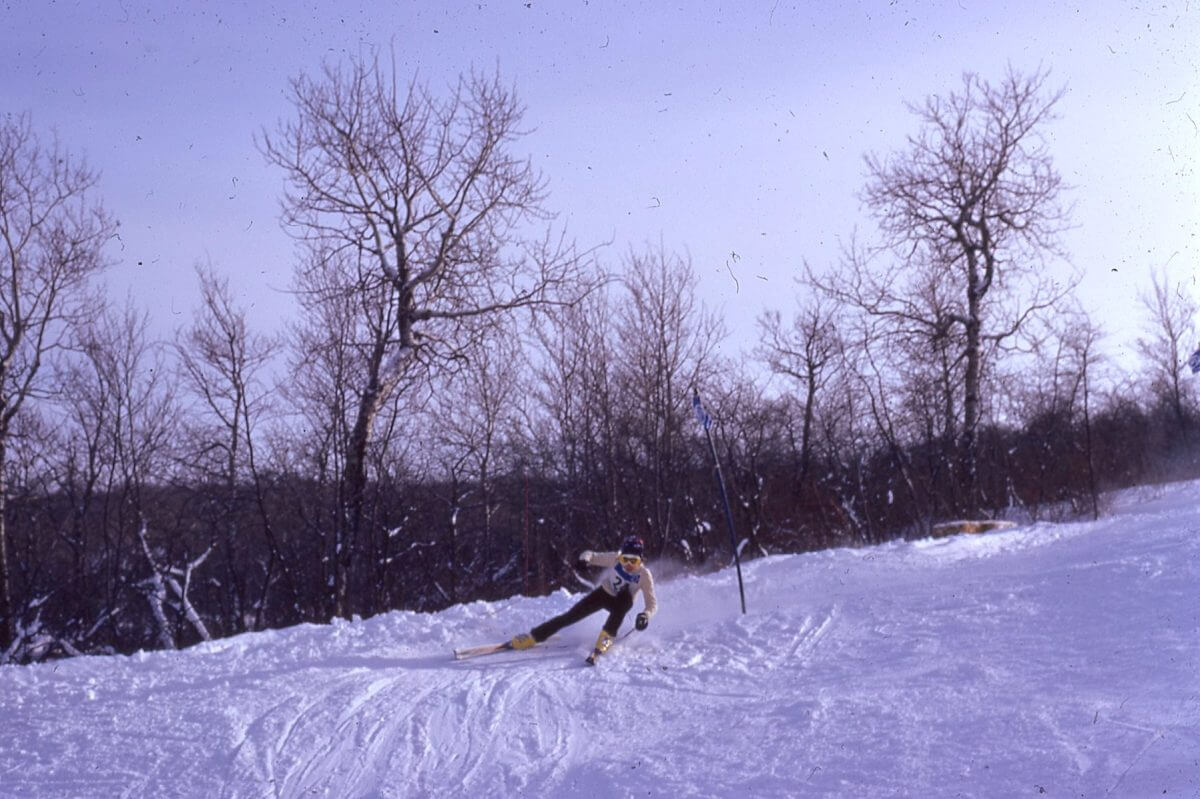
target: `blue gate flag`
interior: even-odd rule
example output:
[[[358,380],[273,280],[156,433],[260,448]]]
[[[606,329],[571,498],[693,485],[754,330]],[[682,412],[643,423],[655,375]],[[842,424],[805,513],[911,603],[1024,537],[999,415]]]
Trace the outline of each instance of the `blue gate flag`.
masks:
[[[1192,354],[1188,362],[1193,374],[1200,373],[1200,348],[1198,348],[1196,352]]]
[[[696,417],[706,432],[710,429],[712,422],[711,417],[702,405],[698,392],[694,392],[692,402]],[[1200,351],[1196,354],[1200,356]]]

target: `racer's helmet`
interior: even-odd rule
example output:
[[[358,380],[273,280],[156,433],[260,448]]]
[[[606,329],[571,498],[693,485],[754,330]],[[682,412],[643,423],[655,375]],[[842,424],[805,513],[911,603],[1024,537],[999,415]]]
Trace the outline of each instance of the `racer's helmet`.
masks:
[[[634,535],[630,535],[623,540],[620,549],[620,554],[627,555],[633,555],[640,558],[644,556],[645,544],[641,537]]]

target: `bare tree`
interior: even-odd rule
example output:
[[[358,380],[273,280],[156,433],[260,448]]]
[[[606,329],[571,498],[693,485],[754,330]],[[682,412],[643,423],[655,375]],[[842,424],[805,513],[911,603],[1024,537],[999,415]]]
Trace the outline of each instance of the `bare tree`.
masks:
[[[97,299],[90,289],[92,278],[106,266],[103,245],[115,232],[117,225],[93,197],[98,175],[54,141],[45,147],[33,131],[29,117],[24,115],[0,119],[0,255],[3,259],[0,294],[0,652],[7,651],[15,636],[15,609],[12,603],[7,545],[4,466],[14,418],[26,400],[44,388],[38,381],[48,356],[65,345],[74,325],[95,315]]]
[[[1095,371],[1104,361],[1097,346],[1103,337],[1102,329],[1085,316],[1080,315],[1080,324],[1073,326],[1068,343],[1076,359],[1076,367],[1080,374],[1082,398],[1083,450],[1086,463],[1087,489],[1093,520],[1099,519],[1100,503],[1093,439],[1092,402]]]
[[[169,483],[177,453],[180,410],[167,369],[163,346],[148,339],[149,317],[128,302],[123,309],[107,311],[87,326],[82,337],[88,378],[93,384],[90,393],[104,397],[99,403],[108,411],[97,419],[108,442],[105,448],[111,458],[104,487],[105,517],[103,523],[109,556],[105,563],[107,589],[106,608],[117,624],[125,594],[138,589],[132,579],[137,538],[149,519],[153,527],[166,528],[168,517],[153,501],[159,490]],[[174,543],[178,543],[168,527],[160,535]],[[186,552],[175,556],[186,559]]]
[[[871,258],[851,252],[840,275],[817,282],[823,289],[866,314],[889,318],[897,325],[923,328],[930,340],[957,341],[952,367],[962,362],[960,453],[965,511],[977,510],[979,499],[976,488],[977,432],[988,353],[1016,334],[1031,316],[1051,307],[1073,287],[1074,279],[1056,283],[1045,268],[1051,257],[1060,255],[1059,239],[1069,214],[1059,201],[1062,184],[1042,136],[1064,91],[1048,91],[1044,71],[1026,77],[1010,70],[997,85],[966,73],[961,91],[929,96],[921,106],[909,106],[922,125],[908,140],[908,148],[885,159],[871,154],[866,159],[868,182],[861,196],[878,221],[883,243]]]
[[[797,381],[803,393],[803,402],[800,459],[797,488],[801,488],[807,481],[812,458],[814,421],[817,405],[817,396],[837,361],[842,346],[836,324],[832,307],[816,299],[798,310],[789,327],[785,327],[780,313],[776,311],[765,312],[758,320],[761,334],[758,356],[773,373],[785,375]]]
[[[695,294],[697,279],[689,259],[668,252],[661,247],[630,255],[624,280],[629,300],[618,308],[615,329],[619,343],[615,351],[616,383],[620,392],[627,460],[627,496],[642,498],[635,512],[647,527],[644,531],[665,550],[684,519],[673,518],[682,496],[682,473],[686,460],[684,426],[691,423],[690,391],[705,384],[717,344],[725,333],[721,320],[701,304]]]
[[[539,352],[534,361],[534,380],[529,394],[536,399],[534,418],[530,425],[539,457],[535,467],[559,486],[567,538],[582,538],[582,546],[588,547],[595,538],[614,534],[619,528],[615,424],[618,392],[615,383],[616,339],[613,302],[607,289],[594,292],[577,305],[543,317],[537,329]]]
[[[499,551],[495,519],[500,498],[496,483],[498,474],[511,465],[511,438],[523,402],[518,395],[521,373],[521,357],[518,337],[511,332],[501,331],[494,339],[467,353],[469,359],[462,368],[448,376],[431,403],[432,418],[430,427],[444,471],[448,474],[446,501],[449,512],[448,532],[452,587],[449,592],[454,601],[459,601],[459,559],[463,555],[460,537],[462,522],[467,522],[476,561],[466,574],[488,573],[494,565],[492,556]],[[530,575],[525,573],[522,583],[527,590]]]
[[[190,327],[177,334],[176,349],[184,383],[195,400],[199,417],[193,427],[197,456],[191,461],[205,482],[215,482],[225,494],[218,503],[221,530],[218,537],[232,604],[232,630],[244,631],[249,607],[254,606],[254,627],[261,627],[269,592],[277,570],[281,570],[295,600],[295,588],[289,566],[277,541],[270,516],[266,511],[263,483],[256,454],[258,425],[272,406],[272,397],[261,377],[281,348],[277,338],[249,332],[244,311],[235,306],[227,280],[216,275],[211,266],[196,266],[202,304]],[[241,486],[252,486],[254,505],[268,550],[260,594],[254,601],[248,597],[247,580],[238,553],[242,529]]]
[[[79,560],[77,549],[66,550],[73,542],[61,534],[52,508],[59,474],[57,456],[65,438],[52,404],[36,399],[26,403],[21,412],[13,418],[5,465],[5,487],[8,493],[8,549],[12,567],[11,579],[18,619],[16,638],[6,650],[0,650],[0,662],[29,662],[54,652],[79,654],[73,643],[80,621],[72,611],[79,606],[72,602],[80,588],[61,579]]]
[[[1000,378],[1008,386],[1004,393],[1005,417],[1021,424],[1013,433],[1013,442],[996,455],[1004,460],[1006,505],[1023,505],[1035,520],[1041,513],[1054,513],[1066,517],[1088,510],[1095,516],[1099,513],[1099,494],[1092,421],[1095,385],[1104,381],[1096,376],[1104,362],[1098,351],[1103,332],[1076,303],[1064,303],[1059,313],[1030,325],[1026,333],[1030,357]]]
[[[357,347],[359,336],[356,326],[357,303],[352,295],[318,283],[310,294],[301,294],[302,306],[313,296],[308,313],[292,327],[288,377],[280,383],[281,393],[294,410],[295,420],[289,435],[295,472],[307,481],[306,489],[294,496],[293,504],[300,510],[303,529],[295,540],[295,559],[303,560],[309,581],[333,588],[323,605],[310,608],[314,618],[335,614],[340,585],[345,583],[349,554],[341,551],[342,544],[349,541],[343,488],[357,388],[365,382],[364,366]],[[307,279],[314,280],[318,275],[309,273]]]
[[[1158,400],[1170,410],[1178,432],[1186,433],[1197,411],[1195,393],[1185,374],[1186,362],[1197,337],[1197,313],[1200,307],[1182,283],[1172,283],[1164,273],[1152,272],[1151,290],[1140,295],[1140,300],[1146,311],[1145,328],[1148,336],[1138,338],[1137,347],[1146,364],[1152,390]]]
[[[260,139],[266,160],[284,170],[287,188],[282,201],[284,222],[308,253],[298,274],[298,286],[312,304],[351,296],[356,306],[353,347],[361,365],[361,380],[356,387],[342,480],[346,539],[339,543],[335,593],[337,614],[350,614],[346,576],[361,533],[368,445],[379,411],[417,359],[453,358],[495,315],[509,310],[574,299],[587,262],[564,237],[548,230],[542,238],[527,238],[531,224],[547,222],[545,183],[529,161],[512,152],[522,132],[523,107],[498,78],[471,73],[441,99],[424,85],[398,86],[394,67],[382,70],[378,61],[357,60],[345,68],[327,65],[320,77],[300,76],[290,84],[298,116]]]

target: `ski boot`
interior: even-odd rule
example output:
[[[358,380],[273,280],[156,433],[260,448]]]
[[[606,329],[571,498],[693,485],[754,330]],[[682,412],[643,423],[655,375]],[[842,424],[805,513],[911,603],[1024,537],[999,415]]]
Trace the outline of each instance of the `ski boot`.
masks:
[[[597,658],[605,653],[611,647],[614,638],[605,631],[602,631],[597,638],[593,651],[584,661],[589,665],[595,665]]]
[[[523,650],[531,648],[539,642],[529,633],[523,633],[515,636],[509,644],[509,648],[516,650]]]

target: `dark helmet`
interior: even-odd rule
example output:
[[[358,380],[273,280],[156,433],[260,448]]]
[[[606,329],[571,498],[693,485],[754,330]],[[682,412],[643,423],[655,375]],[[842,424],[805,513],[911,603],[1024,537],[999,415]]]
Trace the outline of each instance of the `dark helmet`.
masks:
[[[645,546],[642,538],[634,535],[630,535],[623,540],[620,549],[620,554],[627,554],[642,557],[644,553]]]

